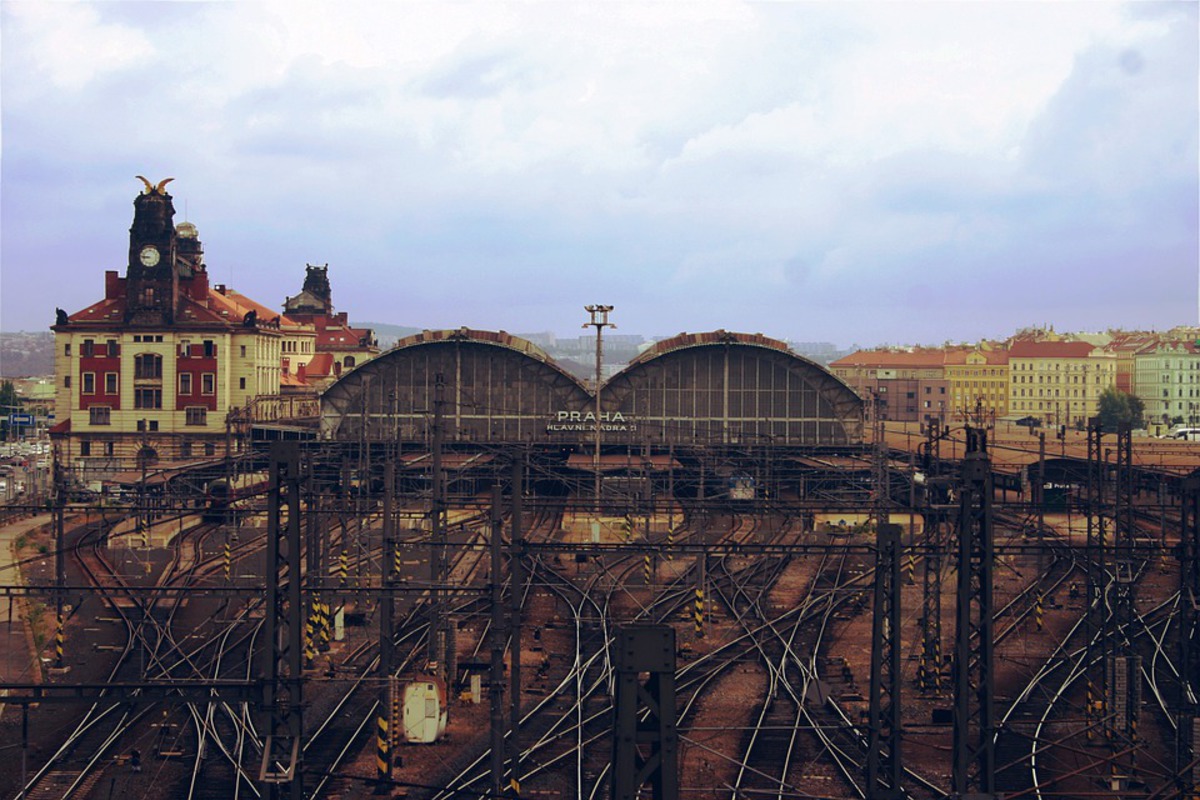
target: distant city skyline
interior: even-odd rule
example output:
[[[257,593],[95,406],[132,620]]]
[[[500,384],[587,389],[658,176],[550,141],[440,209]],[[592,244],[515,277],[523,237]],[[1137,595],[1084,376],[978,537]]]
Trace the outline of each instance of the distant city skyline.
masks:
[[[586,322],[585,304],[611,303],[618,330],[660,336],[722,328],[844,347],[1004,338],[1018,328],[1049,324],[1060,330],[1159,329],[1199,322],[1198,13],[1195,3],[617,3],[598,6],[504,4],[150,3],[5,3],[0,5],[4,84],[0,224],[0,330],[46,330],[57,306],[73,312],[102,297],[104,270],[124,271],[137,175],[171,182],[177,217],[198,227],[211,277],[273,308],[300,288],[306,264],[329,263],[334,305],[352,318],[418,327],[573,332]]]

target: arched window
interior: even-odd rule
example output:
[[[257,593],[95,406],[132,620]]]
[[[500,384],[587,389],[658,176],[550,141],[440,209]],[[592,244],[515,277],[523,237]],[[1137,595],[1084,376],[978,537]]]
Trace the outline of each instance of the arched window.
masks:
[[[154,448],[147,446],[140,448],[137,454],[137,462],[139,467],[144,466],[154,466],[158,461],[158,456],[157,452]]]
[[[135,379],[162,379],[162,359],[161,355],[150,353],[135,355]]]
[[[352,356],[345,356],[343,360],[343,365],[347,368],[351,368],[355,366],[355,358]]]

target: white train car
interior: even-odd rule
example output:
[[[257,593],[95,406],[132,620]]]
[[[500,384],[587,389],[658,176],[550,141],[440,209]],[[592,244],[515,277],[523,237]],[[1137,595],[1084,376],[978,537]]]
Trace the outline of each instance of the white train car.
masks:
[[[432,743],[438,741],[445,733],[448,716],[447,695],[445,683],[439,679],[431,676],[420,676],[410,680],[403,687],[401,707],[401,723],[404,739],[410,743]]]

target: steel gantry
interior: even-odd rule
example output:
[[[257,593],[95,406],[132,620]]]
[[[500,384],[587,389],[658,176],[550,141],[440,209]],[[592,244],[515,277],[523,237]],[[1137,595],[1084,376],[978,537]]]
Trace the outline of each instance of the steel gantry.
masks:
[[[1183,481],[1179,551],[1180,604],[1179,627],[1180,677],[1176,715],[1176,744],[1175,767],[1177,787],[1185,800],[1200,798],[1200,469]]]
[[[270,486],[268,498],[266,609],[264,623],[266,648],[263,659],[263,702],[266,718],[266,731],[259,780],[268,784],[270,797],[298,800],[303,797],[302,771],[300,765],[303,697],[301,599],[300,465],[298,447],[295,442],[274,442],[270,451]]]
[[[615,688],[612,775],[612,800],[636,800],[643,785],[650,783],[652,800],[679,800],[678,735],[676,726],[675,679],[676,659],[675,630],[667,625],[630,624],[618,629],[615,644],[616,684]],[[648,673],[646,683],[640,683],[640,673]]]
[[[938,421],[932,418],[926,425],[926,440],[921,448],[921,466],[924,477],[923,532],[926,547],[922,571],[922,612],[919,620],[922,642],[917,671],[917,684],[922,691],[941,690],[943,665],[942,646],[942,562],[945,545],[943,531],[950,478],[941,476],[940,445],[943,432]]]
[[[901,675],[902,655],[900,620],[900,597],[901,526],[882,522],[877,527],[877,552],[876,556],[872,629],[871,686],[869,710],[869,742],[867,758],[867,800],[898,800],[904,797],[901,781],[903,774],[901,743],[902,727]]]
[[[952,788],[954,796],[963,800],[992,800],[995,796],[995,733],[993,648],[994,644],[992,476],[986,445],[986,430],[966,428],[966,452],[962,461],[959,512],[958,568],[954,674],[954,726]]]

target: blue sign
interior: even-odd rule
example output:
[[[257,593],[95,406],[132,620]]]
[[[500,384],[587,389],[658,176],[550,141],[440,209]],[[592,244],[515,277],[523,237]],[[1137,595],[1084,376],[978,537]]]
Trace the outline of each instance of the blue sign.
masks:
[[[9,416],[9,424],[15,426],[34,426],[34,418],[32,414],[21,414],[11,413]]]

